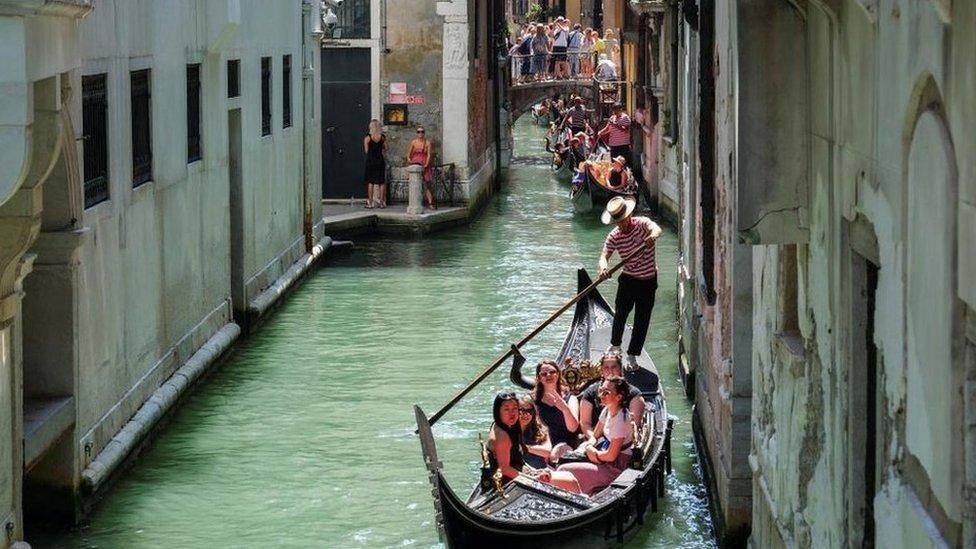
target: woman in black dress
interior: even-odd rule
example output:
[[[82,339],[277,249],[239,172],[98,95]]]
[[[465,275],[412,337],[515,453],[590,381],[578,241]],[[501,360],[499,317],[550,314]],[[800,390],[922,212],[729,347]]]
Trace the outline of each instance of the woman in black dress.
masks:
[[[386,208],[386,186],[385,175],[386,169],[384,156],[386,147],[385,138],[381,131],[382,127],[378,120],[372,119],[369,125],[369,133],[364,139],[364,149],[366,156],[364,180],[367,186],[367,195],[366,208],[370,209],[374,207]]]

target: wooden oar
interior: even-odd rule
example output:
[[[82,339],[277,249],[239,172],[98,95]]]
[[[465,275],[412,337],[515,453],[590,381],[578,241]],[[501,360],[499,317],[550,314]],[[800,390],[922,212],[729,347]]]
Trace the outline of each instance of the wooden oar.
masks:
[[[625,257],[617,264],[610,268],[605,276],[600,276],[593,282],[554,312],[541,324],[525,336],[517,343],[512,345],[509,350],[499,357],[453,398],[439,410],[429,418],[429,423],[432,425],[475,387],[515,353],[567,310],[594,290],[601,283],[609,278],[630,260],[646,248],[646,241],[630,254]]]

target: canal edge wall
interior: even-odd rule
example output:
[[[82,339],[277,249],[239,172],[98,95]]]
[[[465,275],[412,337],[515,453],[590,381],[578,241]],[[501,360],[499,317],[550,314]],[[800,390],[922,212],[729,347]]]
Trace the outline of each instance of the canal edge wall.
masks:
[[[81,473],[81,492],[75,495],[77,508],[84,514],[89,514],[100,496],[110,489],[114,482],[141,454],[155,439],[165,426],[167,418],[178,409],[184,398],[191,394],[199,382],[231,355],[237,343],[255,332],[292,291],[300,287],[306,277],[316,268],[333,244],[332,238],[324,235],[315,246],[296,261],[277,279],[250,302],[241,323],[229,322],[223,325],[140,405],[138,409]],[[48,517],[56,519],[62,514],[56,511]]]

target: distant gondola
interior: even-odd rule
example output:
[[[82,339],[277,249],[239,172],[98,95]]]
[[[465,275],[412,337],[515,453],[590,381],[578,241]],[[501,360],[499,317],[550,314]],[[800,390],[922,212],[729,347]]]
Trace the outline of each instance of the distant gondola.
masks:
[[[666,412],[665,401],[656,368],[646,352],[641,353],[638,370],[626,374],[627,380],[640,389],[647,404],[642,428],[634,440],[632,465],[606,488],[590,496],[571,493],[522,475],[503,484],[493,482],[490,470],[482,469],[482,480],[466,498],[459,497],[444,477],[427,417],[419,407],[415,409],[424,458],[433,487],[438,530],[447,547],[590,547],[610,547],[624,542],[642,525],[647,511],[656,511],[659,498],[664,496],[665,475],[670,473],[670,440],[672,423]],[[595,290],[576,304],[573,321],[558,357],[560,363],[569,356],[577,363],[585,359],[596,359],[608,346],[613,312],[605,299]],[[585,367],[564,369],[563,378],[577,393],[600,376],[599,367]],[[517,354],[510,373],[514,383],[530,388],[535,381],[521,373],[524,357]],[[592,283],[588,274],[582,268],[578,273],[578,286],[581,291]]]
[[[583,213],[591,211],[594,205],[601,205],[605,203],[615,196],[628,196],[639,200],[635,185],[629,185],[625,192],[616,191],[599,182],[590,169],[585,169],[584,180],[583,185],[574,187],[571,193],[571,197],[575,211]],[[633,177],[629,175],[629,180],[633,182]]]

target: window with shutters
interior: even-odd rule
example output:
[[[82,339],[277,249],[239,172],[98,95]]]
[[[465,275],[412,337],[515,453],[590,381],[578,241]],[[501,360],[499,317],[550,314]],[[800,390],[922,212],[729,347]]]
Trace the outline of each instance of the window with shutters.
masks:
[[[200,64],[191,64],[186,67],[187,125],[187,159],[188,163],[202,159],[201,134],[201,108],[200,103],[201,99]]]
[[[292,66],[292,55],[284,55],[282,65],[282,126],[285,128],[292,126],[292,82],[291,78]]]
[[[262,136],[266,136],[271,134],[272,122],[272,115],[271,80],[272,76],[271,69],[271,57],[262,57],[261,62],[261,120]]]
[[[83,123],[84,193],[85,209],[109,199],[108,170],[108,147],[106,73],[82,77],[83,99]]]
[[[151,106],[151,75],[149,69],[130,72],[130,79],[132,159],[133,175],[132,187],[134,188],[152,180],[152,169]]]

